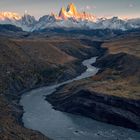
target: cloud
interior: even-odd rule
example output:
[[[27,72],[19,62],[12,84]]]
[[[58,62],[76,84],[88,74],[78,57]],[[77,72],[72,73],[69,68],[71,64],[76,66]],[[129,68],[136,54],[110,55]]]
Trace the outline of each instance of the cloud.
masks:
[[[96,9],[96,6],[91,6],[87,5],[86,8],[88,10],[92,9]]]
[[[86,5],[85,7],[81,7],[81,10],[89,10],[96,9],[96,6],[94,6]]]
[[[90,10],[91,8],[88,4],[86,7],[87,10]]]
[[[129,8],[133,8],[134,6],[134,4],[130,3],[129,4]]]

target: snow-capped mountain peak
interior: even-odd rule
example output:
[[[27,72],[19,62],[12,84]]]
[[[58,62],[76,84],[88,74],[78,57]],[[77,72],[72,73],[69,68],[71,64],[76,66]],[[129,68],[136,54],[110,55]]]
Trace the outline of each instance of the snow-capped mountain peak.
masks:
[[[67,8],[67,12],[73,15],[73,16],[77,14],[77,10],[76,6],[72,3],[70,3]]]
[[[85,20],[92,21],[96,21],[96,16],[95,15],[84,12],[78,12],[77,8],[76,7],[73,3],[70,3],[65,10],[65,7],[62,7],[57,18],[57,19],[61,19],[66,20],[70,18],[71,19],[72,18],[76,20]]]
[[[36,21],[35,17],[28,14],[24,14],[24,15],[21,20],[21,21],[23,25],[32,26],[35,24],[36,24],[37,21]]]
[[[10,12],[0,12],[0,20],[4,20],[3,21],[7,19],[12,20],[20,20],[21,18],[21,17],[18,13]]]
[[[62,7],[58,15],[53,13],[49,15],[45,15],[43,16],[38,20],[35,19],[35,17],[28,14],[27,13],[22,16],[18,15],[20,14],[9,12],[0,12],[0,24],[10,24],[15,25],[22,28],[23,30],[28,31],[41,30],[47,28],[67,28],[90,29],[111,29],[127,30],[136,28],[140,28],[140,18],[134,19],[123,19],[116,17],[108,18],[104,17],[102,18],[98,18],[93,14],[88,13],[84,12],[79,12],[79,11],[73,3],[71,3],[65,8],[66,7]]]
[[[62,7],[59,13],[59,17],[62,19],[66,20],[68,17],[67,11],[66,11],[65,7]]]

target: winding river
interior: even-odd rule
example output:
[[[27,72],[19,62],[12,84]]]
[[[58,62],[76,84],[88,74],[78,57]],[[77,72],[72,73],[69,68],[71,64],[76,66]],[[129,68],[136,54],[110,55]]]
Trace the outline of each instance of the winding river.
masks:
[[[25,93],[22,97],[20,103],[23,107],[25,114],[24,112],[23,117],[22,119],[25,127],[38,131],[51,138],[55,140],[140,140],[140,133],[133,131],[133,130],[120,127],[100,122],[96,121],[92,119],[80,116],[70,114],[61,112],[53,109],[50,103],[45,100],[45,96],[52,93],[57,90],[55,89],[60,86],[71,82],[75,80],[78,80],[89,77],[96,74],[99,70],[90,64],[94,63],[96,61],[96,57],[93,57],[93,58],[83,61],[83,65],[87,66],[87,70],[79,76],[74,79],[55,85],[32,90],[32,91]]]

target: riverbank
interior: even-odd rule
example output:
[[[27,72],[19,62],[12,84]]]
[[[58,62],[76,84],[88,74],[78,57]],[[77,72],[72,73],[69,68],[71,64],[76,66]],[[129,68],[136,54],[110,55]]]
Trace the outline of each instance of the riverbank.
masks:
[[[75,77],[84,71],[85,69],[81,63],[82,60],[88,58],[92,55],[96,55],[100,53],[97,48],[93,46],[89,46],[81,43],[80,40],[76,40],[64,38],[59,37],[57,41],[53,39],[49,38],[48,41],[46,38],[36,39],[22,39],[18,38],[14,39],[7,39],[2,37],[0,40],[0,48],[1,46],[0,53],[2,54],[0,57],[0,66],[1,64],[0,77],[1,75],[0,81],[1,85],[0,90],[1,95],[0,96],[0,135],[0,139],[7,140],[18,140],[22,139],[29,140],[27,139],[33,140],[32,139],[36,140],[41,139],[39,140],[49,139],[39,133],[35,131],[30,130],[23,127],[23,123],[21,122],[21,118],[23,114],[23,109],[19,105],[19,101],[22,94],[31,89],[43,86],[54,84],[58,82],[62,82],[69,79]]]
[[[108,49],[108,53],[104,56],[100,57],[94,65],[95,66],[101,68],[97,75],[90,78],[77,81],[61,87],[54,93],[52,95],[48,95],[46,99],[53,105],[55,109],[66,112],[83,115],[97,120],[129,128],[140,131],[140,93],[140,71],[139,73],[140,65],[140,55],[139,50],[140,44],[139,39],[140,36],[127,36],[124,38],[119,38],[114,40],[108,41],[101,46]]]
[[[33,90],[23,95],[21,99],[20,103],[23,107],[25,111],[25,112],[22,119],[23,119],[24,125],[28,128],[39,131],[55,140],[65,140],[71,138],[69,139],[79,140],[83,140],[87,139],[92,140],[92,139],[97,140],[102,139],[107,140],[111,139],[112,140],[116,140],[116,138],[121,140],[128,139],[139,140],[140,134],[131,130],[98,122],[91,119],[85,118],[79,115],[73,115],[59,111],[53,109],[51,105],[45,99],[47,95],[50,95],[56,91],[60,86],[60,88],[69,83],[73,84],[73,82],[76,83],[76,81],[85,78],[95,75],[98,71],[99,70],[90,64],[94,63],[96,61],[96,57],[91,59],[83,61],[83,65],[87,66],[87,70],[79,76],[71,80],[65,81],[67,82],[62,83]],[[70,88],[75,90],[75,89],[80,87],[74,87],[77,85],[74,85]],[[69,105],[70,106],[75,105],[70,100]],[[84,99],[83,101],[80,103],[84,103]],[[65,91],[62,92],[66,92],[66,89]]]

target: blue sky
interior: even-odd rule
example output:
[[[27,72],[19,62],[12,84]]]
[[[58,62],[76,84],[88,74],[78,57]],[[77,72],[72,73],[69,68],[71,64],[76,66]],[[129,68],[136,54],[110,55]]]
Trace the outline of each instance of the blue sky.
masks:
[[[58,13],[61,7],[63,6],[67,6],[69,2],[70,3],[73,2],[76,6],[79,11],[85,11],[90,12],[98,16],[111,16],[130,17],[140,17],[140,0],[1,0],[0,3],[0,11],[10,11],[19,13],[22,15],[23,15],[25,10],[27,10],[29,14],[31,14],[38,18],[39,17],[43,15],[48,14],[52,12]]]

